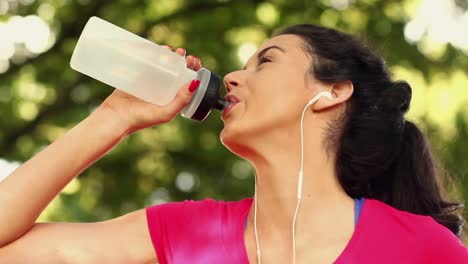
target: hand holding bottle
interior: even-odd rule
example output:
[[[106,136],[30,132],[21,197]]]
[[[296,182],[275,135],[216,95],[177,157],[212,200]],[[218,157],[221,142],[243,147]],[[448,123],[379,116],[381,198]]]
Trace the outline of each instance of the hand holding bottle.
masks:
[[[162,106],[158,106],[144,101],[119,89],[115,89],[111,95],[99,106],[98,110],[110,111],[115,118],[119,119],[126,128],[127,133],[129,134],[141,129],[164,123],[169,122],[189,103],[192,98],[193,94],[199,83],[198,79],[187,83],[179,89],[176,96],[169,104]],[[190,55],[185,58],[187,63],[187,68],[197,71],[202,68],[199,58]],[[181,48],[177,48],[176,53],[185,57],[185,49]]]
[[[199,59],[193,56],[185,57],[185,50],[181,48],[174,52],[111,23],[98,17],[91,17],[86,24],[77,42],[69,65],[77,71],[122,91],[116,91],[103,104],[102,109],[111,109],[117,113],[119,117],[129,124],[130,132],[146,127],[169,121],[179,112],[183,117],[198,121],[203,121],[213,109],[222,111],[230,104],[218,94],[222,82],[221,78],[209,70],[201,67]],[[199,88],[192,94],[186,92],[190,82],[195,79],[199,81],[198,86],[196,82],[191,84]],[[156,108],[152,105],[165,106],[162,108]],[[145,104],[136,98],[152,104]],[[138,106],[134,109],[134,103]]]

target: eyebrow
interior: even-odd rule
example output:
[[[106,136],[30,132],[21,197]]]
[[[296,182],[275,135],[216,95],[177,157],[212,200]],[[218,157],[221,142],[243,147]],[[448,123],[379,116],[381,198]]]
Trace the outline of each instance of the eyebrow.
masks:
[[[283,52],[284,53],[286,53],[286,51],[282,48],[278,46],[274,45],[270,46],[266,48],[265,48],[258,53],[256,57],[258,61],[268,50],[273,49],[277,49]],[[243,69],[244,71],[247,67],[247,65],[243,67]]]

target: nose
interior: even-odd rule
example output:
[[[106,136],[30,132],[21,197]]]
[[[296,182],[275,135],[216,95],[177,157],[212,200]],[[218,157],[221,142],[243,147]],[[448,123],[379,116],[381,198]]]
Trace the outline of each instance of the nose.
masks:
[[[235,79],[236,77],[235,72],[231,72],[226,75],[225,76],[223,79],[224,85],[226,89],[227,93],[230,93],[233,87],[237,87],[236,88],[239,86],[239,82]]]

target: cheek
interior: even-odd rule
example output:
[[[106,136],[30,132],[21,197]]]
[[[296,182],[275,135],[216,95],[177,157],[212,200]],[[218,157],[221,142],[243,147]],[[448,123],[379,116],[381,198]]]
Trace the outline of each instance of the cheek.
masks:
[[[248,99],[245,106],[245,112],[249,119],[264,120],[272,119],[285,121],[294,117],[295,112],[297,112],[298,106],[303,100],[301,97],[301,92],[304,88],[304,76],[299,74],[297,69],[288,68],[277,70],[269,69],[265,68],[264,70],[257,73],[247,80],[247,87],[249,87],[249,92]]]
[[[297,116],[298,106],[301,102],[294,90],[286,87],[279,87],[277,83],[270,88],[276,92],[267,91],[261,94],[259,93],[250,98],[255,98],[255,102],[252,99],[251,103],[246,106],[246,115],[250,121],[254,120],[265,125],[267,123],[278,125],[281,125],[289,122]]]

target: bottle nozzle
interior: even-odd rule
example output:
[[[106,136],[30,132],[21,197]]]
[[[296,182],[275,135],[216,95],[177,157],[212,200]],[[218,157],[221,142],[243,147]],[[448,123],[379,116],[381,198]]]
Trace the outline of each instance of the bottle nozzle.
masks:
[[[203,121],[213,109],[218,109],[216,110],[222,111],[229,106],[229,102],[219,96],[219,88],[221,84],[221,78],[207,69],[203,68],[197,72],[197,79],[201,81],[199,87],[194,94],[192,99],[188,105],[181,111],[182,116],[198,121]]]
[[[219,110],[222,111],[229,106],[230,103],[224,99],[223,98],[219,98],[216,102],[214,108]]]

